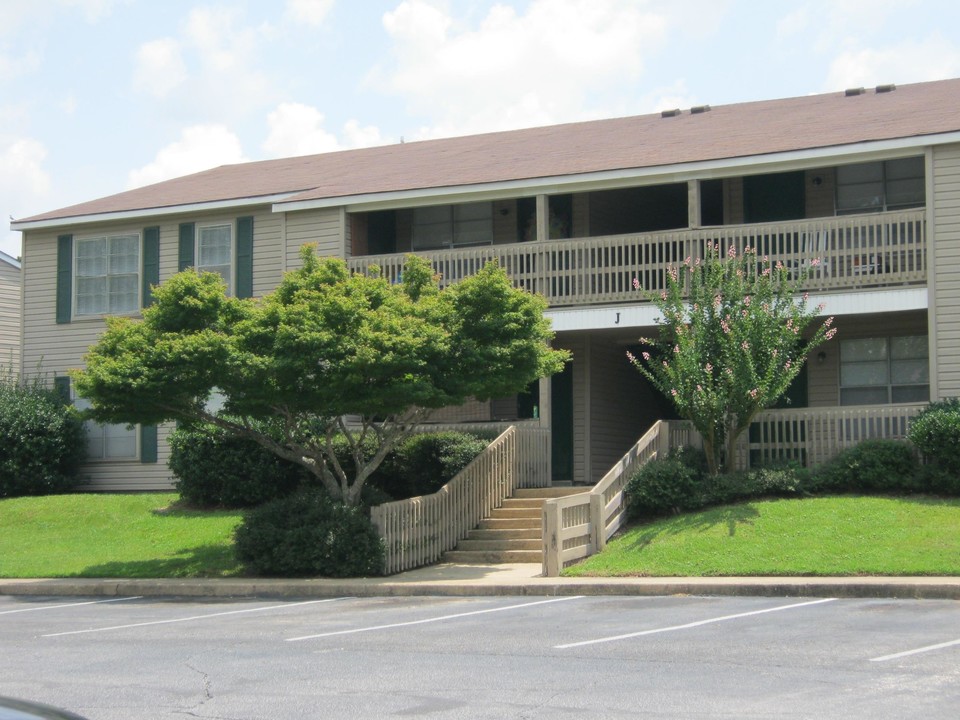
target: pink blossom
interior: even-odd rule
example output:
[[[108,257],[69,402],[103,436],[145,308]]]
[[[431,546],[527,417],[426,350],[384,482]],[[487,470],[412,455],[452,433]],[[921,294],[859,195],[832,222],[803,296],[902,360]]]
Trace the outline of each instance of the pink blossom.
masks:
[[[803,301],[806,302],[809,300],[809,293],[805,292],[802,297]]]
[[[751,305],[751,296],[748,295],[744,297],[744,303],[747,308]]]
[[[722,297],[719,294],[714,297],[713,301],[713,305],[714,309],[719,309],[721,305],[722,301]]]
[[[680,350],[678,345],[675,345],[673,349],[673,353],[675,354],[679,354]]]
[[[832,325],[834,318],[832,315],[831,317],[827,318],[825,322],[824,321],[824,326],[829,328]]]
[[[750,347],[749,343],[747,341],[743,341],[741,344],[741,349],[745,351],[749,351]]]
[[[705,369],[707,373],[712,373],[713,368],[712,364],[708,362],[705,366]]]
[[[703,391],[703,389],[701,385],[699,383],[696,388],[698,393],[702,393]]]
[[[791,368],[792,362],[791,360],[787,360],[784,367],[785,370],[789,370]]]
[[[752,399],[756,399],[756,398],[758,394],[758,389],[754,388],[749,393]]]
[[[678,394],[676,390],[677,389],[671,389],[671,395],[675,398]]]
[[[777,350],[776,348],[772,350],[772,357],[775,358],[778,356],[778,348]]]
[[[835,328],[831,328],[826,334],[826,339],[829,340],[833,338],[837,331],[837,329]]]
[[[662,301],[666,301],[667,299],[667,294],[665,291],[661,291],[660,297]]]
[[[818,258],[813,258],[815,259],[811,260],[810,264],[812,267],[816,267],[820,265],[821,263],[820,259]]]
[[[642,356],[645,361],[649,361],[651,357],[649,353],[648,352],[644,352],[643,351]]]
[[[736,247],[733,245],[728,246],[727,255],[730,258],[735,258],[737,254]]]
[[[638,278],[634,277],[632,281],[633,287],[636,291],[640,289],[640,283]]]
[[[627,350],[626,355],[628,359],[631,363],[635,363],[636,359],[634,355],[629,351],[628,352]]]
[[[817,311],[820,313],[822,313],[825,308],[825,303],[819,303],[817,307]]]
[[[771,273],[771,269],[769,266],[764,268],[761,274],[763,276],[769,276]]]

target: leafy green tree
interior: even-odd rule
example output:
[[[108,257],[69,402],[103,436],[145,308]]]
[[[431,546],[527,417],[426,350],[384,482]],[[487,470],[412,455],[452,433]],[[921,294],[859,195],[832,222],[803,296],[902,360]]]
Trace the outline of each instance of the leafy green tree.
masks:
[[[111,317],[107,330],[86,355],[86,369],[72,372],[78,393],[93,402],[92,416],[100,421],[150,424],[167,421],[207,422],[254,441],[279,456],[299,464],[318,477],[332,498],[352,506],[358,503],[365,481],[392,449],[437,408],[459,404],[471,397],[483,400],[519,392],[534,380],[560,371],[567,354],[550,348],[551,335],[543,298],[513,288],[504,271],[491,263],[471,277],[441,290],[428,261],[410,256],[399,284],[390,284],[375,268],[368,274],[351,274],[342,260],[318,258],[312,246],[302,248],[303,267],[286,274],[276,290],[261,299],[241,300],[227,296],[219,275],[184,270],[155,289],[155,304],[144,310],[142,321]],[[347,437],[353,468],[343,467],[333,448],[338,434]],[[219,413],[210,408],[213,396],[223,400]],[[364,450],[375,437],[377,449],[372,457]]]
[[[810,333],[808,329],[824,308],[807,309],[808,295],[796,292],[802,277],[793,280],[790,268],[760,257],[750,247],[738,254],[733,245],[722,255],[719,244],[708,245],[704,260],[685,260],[679,268],[669,268],[666,291],[648,295],[660,310],[658,338],[640,340],[650,348],[639,359],[628,353],[631,362],[662,393],[672,401],[681,417],[690,421],[701,434],[711,474],[735,470],[735,443],[759,411],[772,406],[798,375],[809,352],[836,334],[831,316]]]

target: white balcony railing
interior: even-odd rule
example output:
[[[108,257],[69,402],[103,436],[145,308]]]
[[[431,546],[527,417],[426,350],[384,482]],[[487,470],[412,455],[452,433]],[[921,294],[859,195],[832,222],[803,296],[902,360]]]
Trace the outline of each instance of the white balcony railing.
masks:
[[[741,251],[746,247],[754,248],[759,255],[806,273],[805,288],[812,290],[838,290],[881,286],[926,283],[926,256],[925,210],[838,217],[766,224],[730,226],[531,243],[486,246],[419,253],[430,260],[445,282],[452,282],[476,273],[485,263],[495,258],[518,286],[544,295],[551,306],[562,306],[643,301],[643,296],[632,288],[635,277],[644,289],[655,292],[664,288],[668,269],[688,258],[703,257],[707,243],[719,243],[722,253],[732,246]],[[387,278],[395,282],[401,277],[405,253],[350,258],[350,269],[359,272],[376,263]]]

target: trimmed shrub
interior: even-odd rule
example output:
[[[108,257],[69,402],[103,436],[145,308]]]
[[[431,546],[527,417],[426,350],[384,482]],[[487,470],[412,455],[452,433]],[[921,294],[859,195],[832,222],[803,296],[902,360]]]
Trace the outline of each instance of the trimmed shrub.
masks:
[[[665,459],[648,463],[641,467],[630,479],[625,488],[628,516],[634,518],[680,513],[702,507],[702,480],[699,474],[677,457],[671,455]]]
[[[932,403],[913,420],[907,437],[928,460],[945,472],[960,476],[960,400],[953,398],[946,400]]]
[[[324,492],[309,490],[272,501],[250,511],[235,532],[237,557],[258,574],[285,577],[358,577],[382,574],[384,552],[381,540],[364,510],[334,502]]]
[[[254,506],[289,494],[301,485],[313,480],[308,472],[296,464],[282,459],[250,440],[231,435],[216,427],[204,425],[195,427],[182,426],[173,432],[170,439],[171,453],[169,467],[177,478],[176,489],[182,500],[199,507],[241,508]]]
[[[385,461],[373,479],[373,483],[397,499],[414,497],[435,492],[454,477],[488,446],[489,442],[468,433],[445,431],[441,432],[416,434],[403,441]]]
[[[8,374],[0,377],[0,497],[53,494],[67,492],[79,485],[79,468],[85,456],[85,431],[76,411],[65,403],[58,393],[43,386],[39,381],[23,384]]]
[[[742,472],[733,473],[707,478],[704,490],[704,505],[715,505],[762,497],[790,497],[804,494],[806,470],[788,465],[786,466],[762,467]]]
[[[864,441],[855,446],[846,449],[811,473],[809,490],[817,492],[915,492],[922,489],[918,475],[918,463],[913,448],[905,442],[893,440],[875,439]]]

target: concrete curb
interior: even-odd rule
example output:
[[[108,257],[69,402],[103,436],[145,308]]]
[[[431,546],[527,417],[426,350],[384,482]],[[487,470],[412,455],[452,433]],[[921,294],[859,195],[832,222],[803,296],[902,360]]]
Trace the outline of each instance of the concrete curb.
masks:
[[[568,596],[572,595],[631,596],[701,595],[712,596],[821,597],[960,600],[960,577],[737,577],[715,578],[545,578],[539,576],[539,566],[527,565],[474,566],[448,564],[433,566],[385,578],[340,579],[83,579],[0,579],[0,595],[115,597],[126,596],[200,598],[300,598],[424,596]]]

